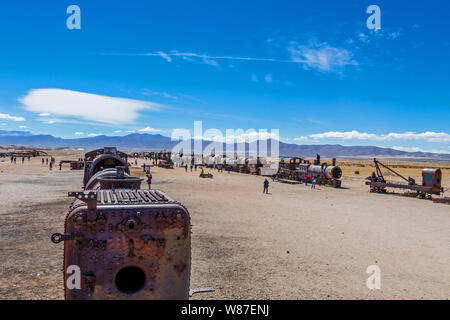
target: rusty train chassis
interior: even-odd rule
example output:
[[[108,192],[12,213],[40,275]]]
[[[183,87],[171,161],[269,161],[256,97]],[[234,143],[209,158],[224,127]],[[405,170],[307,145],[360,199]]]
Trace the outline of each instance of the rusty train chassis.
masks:
[[[403,176],[391,168],[376,159],[374,159],[375,170],[372,174],[372,176],[365,178],[370,181],[365,182],[366,185],[370,186],[370,192],[375,193],[387,193],[386,188],[402,189],[407,190],[412,190],[416,192],[409,195],[413,197],[418,197],[424,199],[432,200],[432,194],[437,192],[434,192],[432,187],[418,185],[413,178],[409,177],[407,178]],[[386,169],[395,175],[405,180],[409,184],[404,184],[388,182],[385,179],[382,173],[380,166]],[[440,190],[443,192],[443,189]]]

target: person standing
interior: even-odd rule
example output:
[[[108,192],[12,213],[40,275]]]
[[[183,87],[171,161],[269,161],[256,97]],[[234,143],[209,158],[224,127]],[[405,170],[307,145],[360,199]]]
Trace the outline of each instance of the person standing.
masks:
[[[60,162],[59,165],[59,169],[61,172],[62,168],[62,162]]]
[[[147,177],[148,188],[150,191],[151,187],[152,177],[151,173],[150,173],[146,175]]]
[[[315,189],[316,183],[316,177],[313,177],[312,180],[311,189]]]
[[[307,186],[309,181],[310,177],[307,173],[305,176],[305,186]]]
[[[44,165],[44,158],[42,158],[42,165]]]
[[[263,183],[264,186],[263,193],[267,193],[266,194],[268,193],[269,181],[268,182],[267,177],[264,181],[264,185]]]
[[[53,162],[51,161],[49,165],[49,170],[52,171]]]

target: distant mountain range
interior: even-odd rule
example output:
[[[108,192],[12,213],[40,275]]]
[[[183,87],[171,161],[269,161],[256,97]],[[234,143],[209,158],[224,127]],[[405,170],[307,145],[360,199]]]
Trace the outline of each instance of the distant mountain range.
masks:
[[[90,150],[107,146],[114,146],[123,151],[151,151],[170,150],[179,142],[175,141],[171,141],[171,138],[158,134],[131,134],[124,136],[108,136],[102,135],[93,137],[70,139],[66,139],[55,137],[51,135],[34,135],[28,132],[20,131],[0,131],[0,146],[7,147],[11,145],[55,148],[61,148]],[[361,146],[323,145],[301,145],[279,142],[279,152],[280,156],[315,157],[316,152],[325,158],[337,157],[338,158],[369,158],[373,157],[396,158],[406,158],[422,160],[427,159],[445,161],[450,161],[450,154],[442,154],[419,152],[408,152],[387,148],[383,148],[372,146]],[[203,143],[204,147],[211,142],[205,141]],[[270,154],[270,140],[268,140],[268,148]],[[247,143],[246,147],[247,151],[249,147]],[[225,151],[225,145],[223,147]]]

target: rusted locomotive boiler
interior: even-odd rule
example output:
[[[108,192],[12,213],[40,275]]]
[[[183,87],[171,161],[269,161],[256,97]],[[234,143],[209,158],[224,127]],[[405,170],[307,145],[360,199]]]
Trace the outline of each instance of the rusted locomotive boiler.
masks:
[[[104,148],[86,154],[85,164],[84,191],[68,193],[75,198],[66,217],[64,234],[54,233],[51,238],[54,243],[64,242],[64,287],[66,299],[188,299],[189,293],[191,240],[190,235],[190,215],[185,207],[157,190],[140,190],[142,178],[130,176],[125,153],[118,152],[115,148]]]

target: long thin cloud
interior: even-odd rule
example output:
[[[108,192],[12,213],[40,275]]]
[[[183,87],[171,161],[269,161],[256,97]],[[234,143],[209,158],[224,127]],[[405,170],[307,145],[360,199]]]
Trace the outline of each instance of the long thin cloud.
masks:
[[[165,53],[161,51],[154,53],[150,53],[136,54],[139,56],[152,56],[161,57],[165,59],[166,61],[171,62],[173,57],[196,58],[202,59],[223,60],[231,60],[252,61],[256,61],[279,62],[293,62],[295,61],[281,60],[270,58],[265,58],[245,57],[223,56],[214,56],[202,54],[193,53],[189,52],[179,52]]]
[[[20,121],[24,121],[27,120],[23,117],[13,116],[9,114],[0,113],[0,119],[3,120],[10,120],[20,122]]]
[[[112,54],[115,55],[124,55],[154,57],[158,57],[162,58],[169,63],[173,62],[174,58],[180,58],[187,61],[194,61],[199,62],[217,67],[220,60],[233,61],[262,62],[303,64],[306,68],[316,69],[321,72],[336,72],[348,65],[359,65],[353,58],[353,54],[348,50],[341,48],[333,47],[326,43],[314,43],[307,46],[291,42],[287,50],[290,59],[281,59],[261,57],[253,57],[221,55],[214,55],[200,54],[192,52],[180,52],[176,51],[168,52],[159,51],[155,52],[135,54]]]
[[[376,134],[372,133],[360,132],[356,130],[350,131],[330,131],[322,133],[314,134],[307,136],[303,136],[293,139],[297,141],[317,140],[330,139],[353,140],[365,140],[382,141],[405,140],[423,140],[429,142],[450,142],[450,134],[443,132],[436,132],[430,131],[418,133],[413,132],[395,133],[395,132],[384,134]]]

